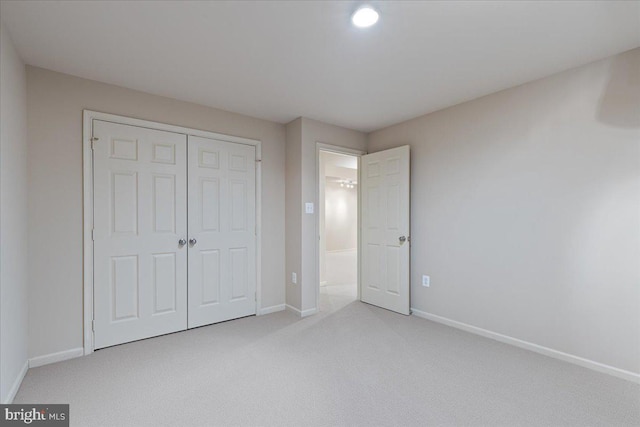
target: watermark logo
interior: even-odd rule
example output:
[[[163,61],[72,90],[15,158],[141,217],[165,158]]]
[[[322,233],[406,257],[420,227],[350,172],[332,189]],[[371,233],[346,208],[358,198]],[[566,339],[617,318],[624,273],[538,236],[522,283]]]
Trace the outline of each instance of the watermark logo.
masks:
[[[9,405],[0,405],[0,427],[9,426],[18,426],[57,427],[69,426],[69,404],[52,404],[48,405],[42,404],[29,405],[19,404],[11,404]]]

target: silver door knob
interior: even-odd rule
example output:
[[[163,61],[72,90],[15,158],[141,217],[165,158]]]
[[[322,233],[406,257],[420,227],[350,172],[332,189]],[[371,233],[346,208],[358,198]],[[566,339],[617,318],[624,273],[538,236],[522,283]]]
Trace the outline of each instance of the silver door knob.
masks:
[[[192,246],[196,244],[197,242],[198,241],[194,238],[191,238],[189,241],[189,242]]]
[[[404,242],[408,239],[404,236],[400,236],[399,239],[400,242]]]
[[[181,246],[187,245],[185,244],[187,243],[186,239],[180,239],[178,243]]]

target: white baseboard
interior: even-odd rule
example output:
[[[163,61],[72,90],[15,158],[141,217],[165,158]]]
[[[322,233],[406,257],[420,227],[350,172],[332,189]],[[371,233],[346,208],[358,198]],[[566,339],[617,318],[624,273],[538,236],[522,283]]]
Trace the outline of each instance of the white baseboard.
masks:
[[[348,252],[357,252],[357,248],[346,248],[348,249],[329,250],[326,251],[326,254],[336,254]]]
[[[317,308],[313,308],[311,309],[303,310],[301,313],[301,317],[305,317],[313,315],[317,313],[318,313],[319,310]]]
[[[584,358],[515,338],[495,332],[474,326],[412,308],[411,311],[416,316],[485,337],[554,358],[574,364],[596,371],[617,377],[637,383],[640,383],[640,374],[625,370]]]
[[[14,381],[6,397],[2,399],[2,404],[11,404],[13,401],[27,372],[29,367],[28,361],[26,361]]]
[[[319,309],[315,308],[304,310],[300,310],[292,306],[287,304],[286,306],[286,310],[291,312],[295,314],[300,317],[305,317],[310,316],[317,313]]]
[[[301,311],[298,309],[288,304],[286,304],[285,307],[286,307],[286,311],[288,311],[299,316],[301,316]]]
[[[258,311],[258,315],[264,315],[273,313],[283,311],[285,310],[286,306],[285,304],[278,304],[280,305],[276,305],[268,307],[262,308]]]
[[[62,361],[82,356],[84,355],[84,349],[81,347],[63,351],[40,356],[29,359],[29,367],[33,368]]]

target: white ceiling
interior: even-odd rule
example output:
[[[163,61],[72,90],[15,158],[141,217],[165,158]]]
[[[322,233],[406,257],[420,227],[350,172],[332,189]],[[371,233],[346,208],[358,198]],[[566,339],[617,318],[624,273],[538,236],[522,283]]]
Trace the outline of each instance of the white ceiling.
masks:
[[[326,166],[331,166],[357,170],[357,163],[358,157],[349,155],[345,155],[326,151],[321,151],[320,154],[323,159]]]
[[[361,2],[266,1],[262,2],[192,2],[2,1],[1,16],[26,64],[284,123],[301,116],[364,131],[370,131],[455,104],[640,46],[640,2],[591,1],[573,2],[474,1],[428,2],[372,2],[382,15],[378,25],[364,31],[350,26],[350,14]]]

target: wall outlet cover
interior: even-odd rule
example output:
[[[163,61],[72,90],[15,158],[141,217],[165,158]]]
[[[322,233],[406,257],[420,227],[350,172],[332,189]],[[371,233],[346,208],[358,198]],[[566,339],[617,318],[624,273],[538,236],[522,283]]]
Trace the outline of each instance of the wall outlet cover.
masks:
[[[308,214],[313,214],[314,212],[314,204],[311,202],[306,202],[305,205],[305,212]]]
[[[430,276],[424,275],[422,277],[422,285],[425,287],[430,287]]]

